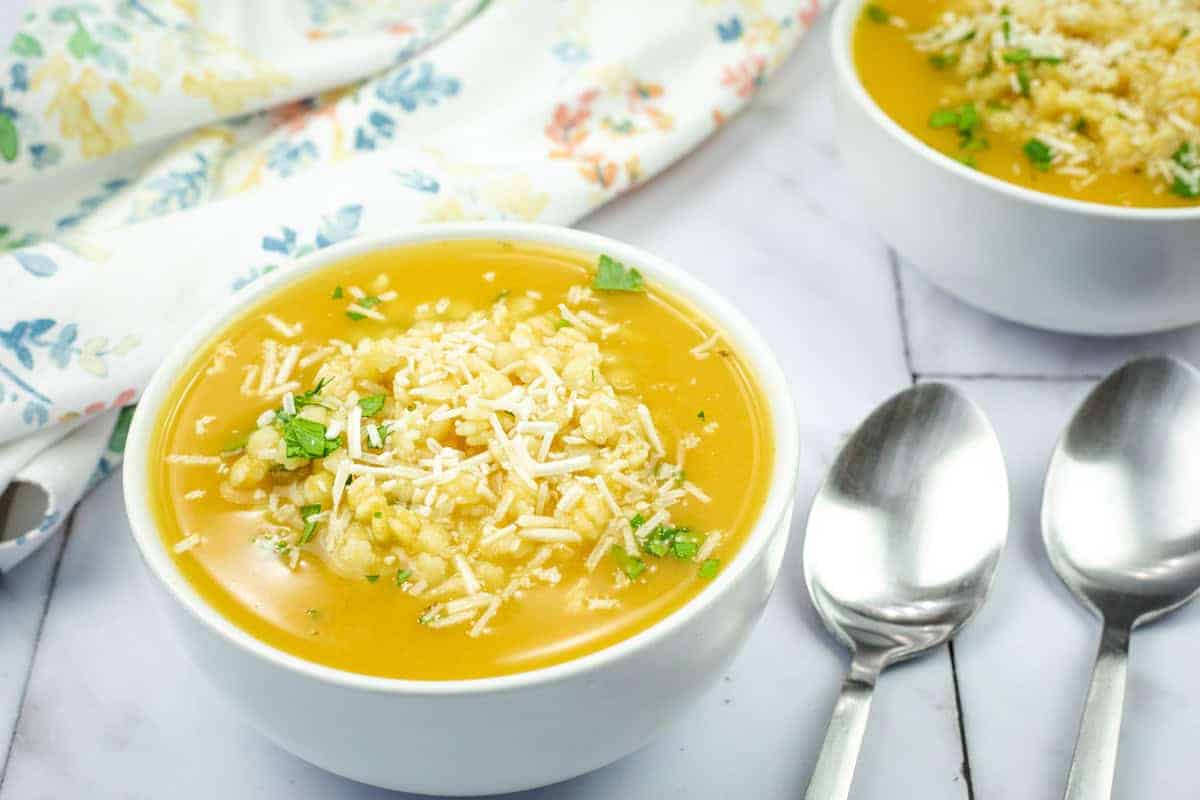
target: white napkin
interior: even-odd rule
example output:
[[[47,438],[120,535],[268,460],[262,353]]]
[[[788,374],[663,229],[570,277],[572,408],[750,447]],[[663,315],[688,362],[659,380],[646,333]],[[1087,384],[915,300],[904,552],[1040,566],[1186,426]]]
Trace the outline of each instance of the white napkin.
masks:
[[[50,501],[38,527],[0,544],[0,572],[13,566],[49,537],[90,483],[119,464],[127,412],[170,344],[206,309],[289,260],[346,238],[426,222],[489,218],[566,224],[650,177],[695,146],[748,101],[818,14],[818,0],[564,0],[405,2],[382,0],[209,0],[103,0],[65,10],[58,3],[33,10],[0,62],[0,250],[0,275],[8,298],[0,306],[0,486],[17,479],[43,486]]]

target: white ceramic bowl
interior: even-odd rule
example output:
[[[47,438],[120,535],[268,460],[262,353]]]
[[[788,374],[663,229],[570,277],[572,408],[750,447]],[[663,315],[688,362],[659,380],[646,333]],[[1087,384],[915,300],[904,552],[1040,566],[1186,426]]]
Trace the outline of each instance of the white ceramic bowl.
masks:
[[[134,538],[165,599],[168,614],[196,665],[260,731],[297,756],[337,774],[382,787],[432,794],[471,795],[525,789],[560,781],[605,765],[639,748],[718,680],[760,616],[779,570],[790,526],[798,460],[798,438],[794,407],[785,377],[764,341],[728,302],[682,270],[633,247],[598,236],[560,228],[504,224],[424,226],[391,236],[348,242],[310,255],[206,317],[171,351],[142,396],[128,438],[124,477],[125,498]],[[147,502],[150,442],[163,405],[196,352],[227,322],[276,289],[356,254],[415,242],[477,238],[544,243],[590,254],[606,253],[642,271],[651,280],[693,304],[717,323],[757,376],[772,418],[776,452],[769,493],[757,523],[739,552],[698,596],[654,626],[611,647],[556,666],[504,677],[439,682],[385,679],[346,672],[302,660],[252,638],[207,605],[174,566]]]
[[[832,28],[837,134],[843,161],[857,184],[865,210],[885,239],[940,287],[985,310],[1030,325],[1076,333],[1125,334],[1167,329],[1200,321],[1200,208],[1132,209],[1083,202],[1032,191],[973,170],[926,145],[889,118],[867,93],[855,72],[852,55],[852,34],[865,0],[842,0],[834,14]]]

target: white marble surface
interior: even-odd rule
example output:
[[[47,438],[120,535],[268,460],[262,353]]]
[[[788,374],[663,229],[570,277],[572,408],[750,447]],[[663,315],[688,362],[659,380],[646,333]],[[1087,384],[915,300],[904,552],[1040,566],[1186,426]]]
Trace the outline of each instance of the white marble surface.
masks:
[[[1050,798],[1060,795],[1098,628],[1059,585],[1041,555],[1036,516],[1042,472],[1058,429],[1094,377],[1133,353],[1163,349],[1200,357],[1197,331],[1131,340],[1090,340],[1029,331],[982,315],[941,294],[893,258],[861,217],[837,159],[830,109],[824,25],[818,27],[749,111],[669,173],[583,222],[583,227],[625,239],[675,260],[732,297],[761,326],[794,384],[805,439],[800,496],[806,502],[843,435],[877,402],[916,379],[944,376],[963,386],[995,418],[1009,461],[1014,493],[1013,529],[994,598],[957,644],[953,664],[947,647],[888,673],[881,683],[853,793],[856,800]],[[0,800],[44,798],[383,797],[382,793],[320,772],[279,750],[237,719],[189,666],[148,598],[148,582],[128,536],[117,477],[101,487],[82,504],[68,533],[11,576],[0,578]],[[794,798],[802,795],[846,659],[818,624],[803,588],[799,566],[800,514],[786,567],[763,621],[727,676],[686,719],[645,750],[605,770],[522,798]],[[1119,798],[1191,798],[1198,794],[1185,766],[1200,735],[1197,616],[1200,608],[1135,636],[1127,722],[1117,783]]]

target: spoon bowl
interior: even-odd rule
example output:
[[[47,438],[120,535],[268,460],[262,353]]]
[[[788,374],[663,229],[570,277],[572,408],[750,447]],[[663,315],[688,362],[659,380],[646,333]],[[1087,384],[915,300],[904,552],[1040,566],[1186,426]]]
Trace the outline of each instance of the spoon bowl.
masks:
[[[1104,629],[1067,788],[1066,798],[1108,798],[1114,774],[1131,629],[1187,603],[1200,589],[1200,401],[1200,372],[1179,359],[1162,356],[1131,361],[1103,380],[1081,404],[1058,443],[1047,474],[1042,509],[1043,538],[1051,564],[1070,590],[1104,621]]]
[[[1001,450],[992,428],[980,410],[954,387],[930,382],[899,393],[874,411],[847,441],[817,495],[808,520],[804,554],[805,576],[811,597],[826,626],[851,649],[854,657],[807,795],[811,800],[847,797],[875,681],[882,668],[947,641],[980,609],[992,581],[1007,536],[1009,501],[1007,479]]]

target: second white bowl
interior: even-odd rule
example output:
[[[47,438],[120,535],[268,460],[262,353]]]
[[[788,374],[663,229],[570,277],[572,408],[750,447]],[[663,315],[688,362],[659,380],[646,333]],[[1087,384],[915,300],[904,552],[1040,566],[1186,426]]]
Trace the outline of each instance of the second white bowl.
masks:
[[[1200,208],[1134,209],[1083,202],[1032,191],[975,171],[925,145],[886,115],[865,90],[854,67],[852,37],[865,0],[843,0],[834,13],[832,28],[836,119],[842,159],[859,189],[864,208],[883,237],[939,287],[993,314],[1039,327],[1086,334],[1131,334],[1173,328],[1200,321]]]

